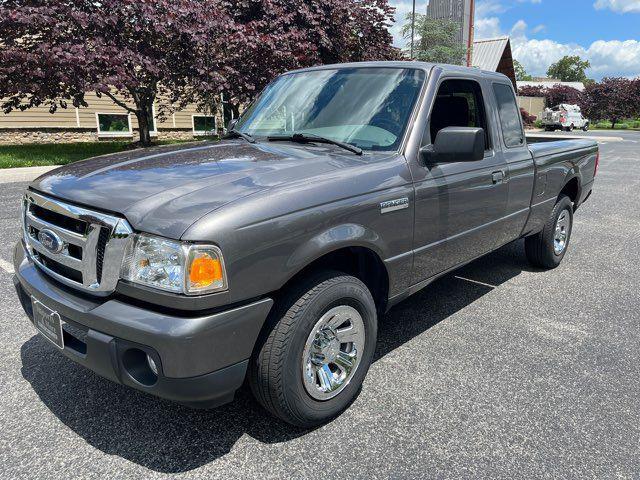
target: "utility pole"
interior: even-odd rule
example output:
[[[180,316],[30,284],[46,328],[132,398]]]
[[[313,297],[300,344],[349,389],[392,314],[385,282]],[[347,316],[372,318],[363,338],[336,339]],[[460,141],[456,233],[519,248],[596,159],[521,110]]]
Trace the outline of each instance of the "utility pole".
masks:
[[[411,31],[411,40],[410,55],[410,59],[413,60],[414,52],[414,40],[415,22],[415,18],[416,0],[413,0],[412,9]]]

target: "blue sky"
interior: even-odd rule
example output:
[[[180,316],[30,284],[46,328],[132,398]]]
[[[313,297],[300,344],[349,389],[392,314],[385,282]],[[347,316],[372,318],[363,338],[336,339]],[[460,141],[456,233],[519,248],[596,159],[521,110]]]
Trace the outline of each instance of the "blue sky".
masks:
[[[544,76],[549,65],[565,55],[578,55],[589,60],[592,66],[587,75],[597,79],[607,76],[618,76],[635,77],[640,76],[640,0],[476,0],[476,38],[488,38],[506,35],[511,36],[514,55],[525,67],[530,74]],[[411,2],[407,0],[390,0],[390,4],[397,8],[396,19],[401,20],[411,9]],[[403,42],[399,35],[399,26],[397,23],[392,29],[396,46],[402,46]],[[416,1],[416,11],[426,12],[427,0]]]

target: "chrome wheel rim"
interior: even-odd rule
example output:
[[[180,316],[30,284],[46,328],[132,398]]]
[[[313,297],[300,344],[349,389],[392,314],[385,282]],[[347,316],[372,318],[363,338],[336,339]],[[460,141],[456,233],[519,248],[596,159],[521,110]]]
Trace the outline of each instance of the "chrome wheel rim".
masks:
[[[566,209],[562,211],[557,220],[554,235],[554,251],[557,256],[563,253],[566,247],[570,232],[571,224],[571,219],[570,212]]]
[[[313,327],[306,341],[302,359],[302,373],[304,386],[308,394],[313,398],[319,400],[327,400],[336,396],[349,384],[359,366],[365,343],[365,333],[364,322],[361,315],[355,308],[345,305],[341,305],[331,309],[324,314]]]

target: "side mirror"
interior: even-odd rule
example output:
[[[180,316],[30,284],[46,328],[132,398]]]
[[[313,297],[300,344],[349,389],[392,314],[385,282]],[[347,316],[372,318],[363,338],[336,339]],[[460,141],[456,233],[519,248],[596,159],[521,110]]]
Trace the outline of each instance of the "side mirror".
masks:
[[[228,122],[227,127],[227,132],[233,130],[238,121],[237,117],[236,119],[232,119]]]
[[[448,127],[439,131],[433,144],[424,146],[420,150],[420,156],[424,164],[452,163],[459,162],[469,162],[478,161],[483,159],[486,146],[484,129],[471,127]]]

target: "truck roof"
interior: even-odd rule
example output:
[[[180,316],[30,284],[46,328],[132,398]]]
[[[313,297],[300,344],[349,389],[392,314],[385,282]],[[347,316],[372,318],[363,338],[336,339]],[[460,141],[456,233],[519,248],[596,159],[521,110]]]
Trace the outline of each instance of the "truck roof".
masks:
[[[479,73],[483,76],[497,79],[502,81],[507,80],[511,83],[508,77],[500,73],[484,70],[474,67],[469,67],[447,64],[423,62],[419,61],[366,61],[364,62],[358,62],[342,63],[322,65],[293,70],[285,73],[285,74],[319,70],[326,70],[362,68],[407,68],[420,69],[428,72],[435,67],[442,69],[446,73],[459,73],[465,75],[477,76]]]

